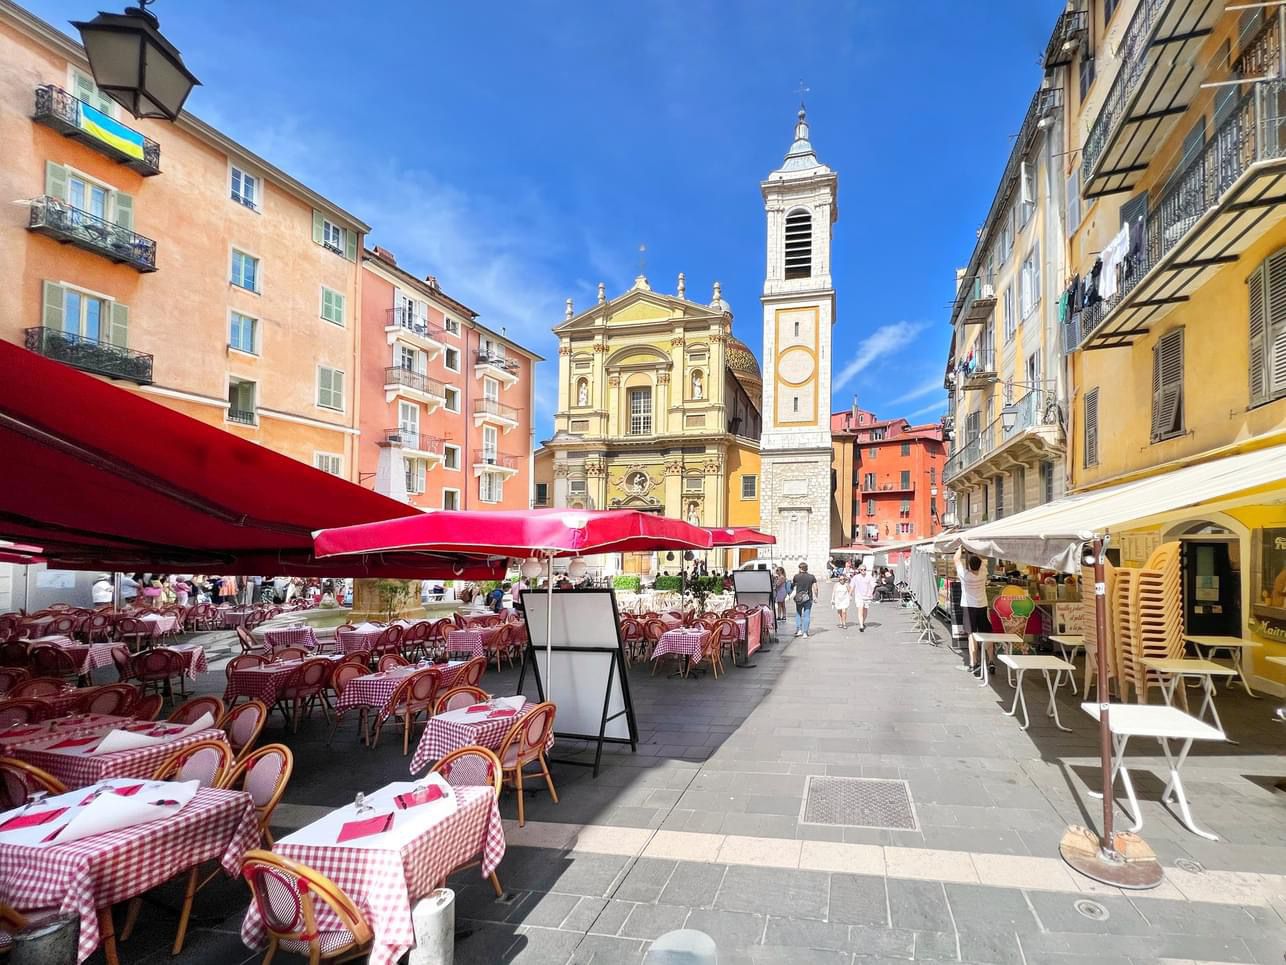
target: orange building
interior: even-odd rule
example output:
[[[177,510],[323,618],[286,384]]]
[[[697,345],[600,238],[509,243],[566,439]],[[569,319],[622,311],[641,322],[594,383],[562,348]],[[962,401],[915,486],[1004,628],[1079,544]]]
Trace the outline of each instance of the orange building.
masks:
[[[477,313],[444,293],[434,277],[419,278],[398,266],[393,253],[378,247],[363,253],[361,327],[364,356],[359,392],[362,402],[359,466],[362,483],[426,509],[522,509],[530,506],[534,367],[541,357],[477,322]]]
[[[356,478],[358,406],[353,387],[361,350],[356,314],[360,289],[359,257],[367,225],[189,113],[172,123],[134,119],[95,89],[81,45],[7,0],[0,0],[0,198],[0,261],[6,276],[0,291],[0,337],[107,378],[187,414],[339,475]]]
[[[946,454],[942,430],[939,424],[913,425],[903,418],[879,419],[874,413],[856,408],[832,414],[836,512],[840,525],[835,544],[877,546],[929,537],[941,531],[940,484]]]

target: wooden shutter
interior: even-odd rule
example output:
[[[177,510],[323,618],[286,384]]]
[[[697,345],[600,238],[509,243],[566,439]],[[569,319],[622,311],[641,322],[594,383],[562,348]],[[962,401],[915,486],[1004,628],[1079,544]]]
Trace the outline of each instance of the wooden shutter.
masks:
[[[52,282],[44,281],[43,289],[42,326],[61,331],[64,327],[64,287]]]
[[[1265,279],[1267,262],[1248,277],[1249,321],[1249,396],[1251,405],[1262,403],[1268,398],[1269,375],[1268,371],[1267,308],[1265,301]]]
[[[114,192],[115,206],[115,221],[117,225],[128,230],[132,231],[134,227],[134,220],[133,199],[131,195],[121,192]]]
[[[1152,418],[1151,441],[1156,442],[1173,436],[1181,432],[1183,427],[1183,328],[1177,328],[1163,334],[1153,348],[1152,401]]]
[[[50,161],[46,163],[45,195],[66,202],[68,198],[68,192],[67,169],[63,166]]]
[[[323,244],[324,236],[324,232],[323,225],[324,219],[320,211],[314,210],[312,224],[312,238],[315,244]]]
[[[1269,396],[1274,397],[1286,392],[1286,249],[1273,254],[1267,261],[1265,284],[1267,305],[1265,315],[1266,389]]]
[[[128,346],[128,306],[117,302],[111,302],[110,307],[110,321],[107,327],[107,341],[111,344],[123,348]]]
[[[349,229],[345,229],[345,256],[347,260],[355,262],[357,258],[358,234],[355,230]]]
[[[1083,400],[1084,418],[1084,430],[1083,447],[1084,465],[1088,467],[1098,465],[1098,387],[1086,392]]]

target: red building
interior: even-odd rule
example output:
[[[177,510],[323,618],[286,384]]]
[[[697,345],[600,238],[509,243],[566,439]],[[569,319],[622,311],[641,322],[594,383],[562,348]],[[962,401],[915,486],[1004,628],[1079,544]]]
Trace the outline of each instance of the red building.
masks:
[[[913,425],[903,418],[880,419],[872,412],[856,408],[831,415],[835,496],[833,511],[833,537],[835,546],[858,545],[876,546],[924,538],[941,532],[942,493],[941,481],[946,449],[940,424]]]

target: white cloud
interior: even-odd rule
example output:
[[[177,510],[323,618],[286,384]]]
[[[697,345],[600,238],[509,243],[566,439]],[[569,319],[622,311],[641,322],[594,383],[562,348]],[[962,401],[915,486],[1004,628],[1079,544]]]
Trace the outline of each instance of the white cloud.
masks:
[[[944,399],[932,403],[914,411],[908,414],[907,418],[911,418],[932,413],[940,414],[946,411],[946,400]]]
[[[853,358],[835,377],[832,384],[832,392],[842,389],[868,367],[881,358],[901,350],[925,327],[924,323],[904,321],[881,326],[860,342]]]
[[[940,393],[945,392],[942,376],[934,376],[924,383],[905,393],[893,399],[889,400],[888,405],[896,405],[906,403],[927,396],[936,392]]]

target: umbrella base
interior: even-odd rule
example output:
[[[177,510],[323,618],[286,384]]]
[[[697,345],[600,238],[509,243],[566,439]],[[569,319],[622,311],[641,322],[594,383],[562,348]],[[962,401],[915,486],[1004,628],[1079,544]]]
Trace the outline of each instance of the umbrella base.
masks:
[[[1071,826],[1066,831],[1060,843],[1060,854],[1067,864],[1076,871],[1100,883],[1129,890],[1146,890],[1159,886],[1165,875],[1155,854],[1142,838],[1131,832],[1118,832],[1113,837],[1115,852],[1102,849],[1097,833],[1085,827]]]

